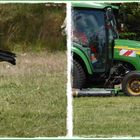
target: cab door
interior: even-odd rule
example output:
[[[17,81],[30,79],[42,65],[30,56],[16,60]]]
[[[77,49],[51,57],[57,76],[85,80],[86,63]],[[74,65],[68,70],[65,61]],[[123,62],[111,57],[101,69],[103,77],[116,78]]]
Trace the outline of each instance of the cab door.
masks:
[[[90,52],[88,57],[90,58],[90,62],[92,63],[93,71],[94,72],[104,72],[106,71],[107,57],[107,35],[105,25],[105,12],[104,10],[94,9],[76,8],[74,8],[73,11],[73,41],[83,46],[83,47],[87,47],[90,48]]]

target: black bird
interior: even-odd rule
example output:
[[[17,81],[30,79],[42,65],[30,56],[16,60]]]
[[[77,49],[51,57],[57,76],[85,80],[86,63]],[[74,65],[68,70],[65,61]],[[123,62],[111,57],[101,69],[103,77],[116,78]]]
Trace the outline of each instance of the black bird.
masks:
[[[12,53],[12,52],[0,50],[0,61],[5,61],[10,63],[14,65],[16,65],[16,54]]]

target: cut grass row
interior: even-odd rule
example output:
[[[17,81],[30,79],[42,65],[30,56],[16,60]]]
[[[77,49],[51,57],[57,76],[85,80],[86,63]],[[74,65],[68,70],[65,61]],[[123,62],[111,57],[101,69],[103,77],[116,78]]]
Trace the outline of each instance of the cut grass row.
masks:
[[[139,97],[131,97],[120,96],[116,97],[92,97],[78,98],[74,98],[74,135],[90,137],[104,137],[123,136],[127,137],[128,136],[139,136],[140,128],[140,118],[139,113],[140,115],[140,109],[139,107],[140,101]]]

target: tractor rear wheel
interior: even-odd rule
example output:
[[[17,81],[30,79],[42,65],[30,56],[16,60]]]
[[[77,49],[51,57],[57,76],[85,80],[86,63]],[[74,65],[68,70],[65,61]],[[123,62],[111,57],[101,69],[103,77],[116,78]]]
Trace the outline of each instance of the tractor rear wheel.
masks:
[[[129,96],[140,96],[140,72],[135,71],[128,73],[124,78],[122,84],[122,88],[124,93]]]
[[[84,85],[86,80],[86,76],[85,72],[83,68],[80,64],[80,63],[75,60],[73,60],[72,76],[72,88],[79,89],[83,88]]]

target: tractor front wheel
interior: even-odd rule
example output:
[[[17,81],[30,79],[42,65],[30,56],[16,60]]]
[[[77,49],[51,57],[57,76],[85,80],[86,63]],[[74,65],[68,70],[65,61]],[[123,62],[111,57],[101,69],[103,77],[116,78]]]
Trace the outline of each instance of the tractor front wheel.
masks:
[[[129,96],[140,96],[140,72],[133,71],[133,72],[128,73],[124,78],[122,84],[122,88],[124,93]]]

